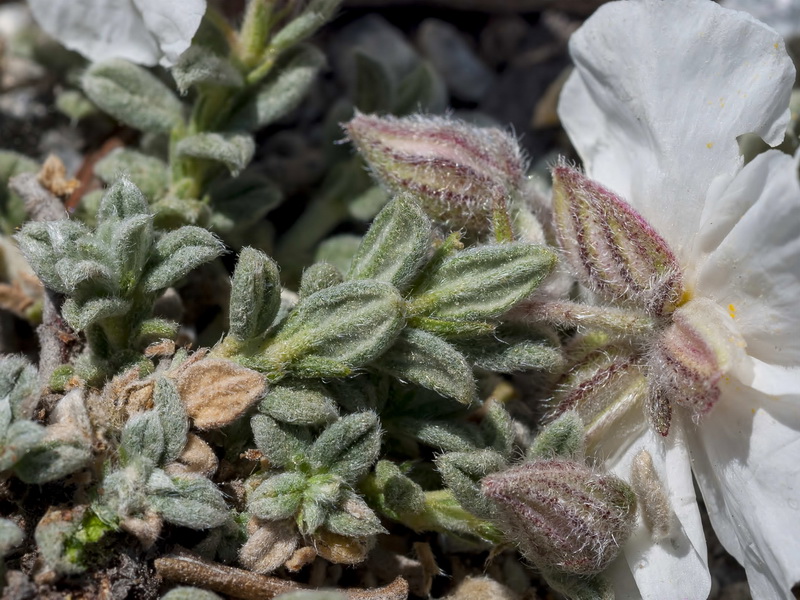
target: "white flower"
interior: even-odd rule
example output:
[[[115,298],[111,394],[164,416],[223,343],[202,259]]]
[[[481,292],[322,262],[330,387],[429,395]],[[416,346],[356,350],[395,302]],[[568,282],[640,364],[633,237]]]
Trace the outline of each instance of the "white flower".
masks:
[[[642,524],[623,549],[624,557],[610,573],[619,598],[707,598],[710,588],[706,547],[691,476],[699,485],[714,528],[725,548],[745,567],[754,599],[793,598],[789,588],[800,579],[800,234],[800,189],[795,158],[770,150],[743,168],[736,137],[754,131],[772,146],[781,143],[789,116],[787,107],[795,74],[779,34],[744,13],[727,10],[708,0],[645,0],[605,4],[572,38],[570,48],[576,67],[562,94],[558,113],[585,166],[587,175],[627,201],[665,240],[680,268],[684,295],[676,312],[658,316],[662,346],[681,320],[690,322],[679,341],[688,352],[698,348],[689,337],[698,335],[706,353],[686,380],[660,372],[652,353],[642,365],[651,390],[661,384],[671,389],[672,425],[666,438],[655,432],[643,415],[626,444],[597,448],[610,470],[630,478],[631,464],[639,450],[648,450],[675,513],[669,536],[657,543]],[[722,376],[701,381],[713,394],[697,402],[676,403],[677,392],[687,392],[708,357]]]
[[[94,62],[113,58],[122,58],[138,64],[150,66],[160,63],[165,66],[172,66],[181,54],[188,48],[206,10],[206,0],[29,0],[30,7],[36,20],[45,31],[68,48],[77,51]]]

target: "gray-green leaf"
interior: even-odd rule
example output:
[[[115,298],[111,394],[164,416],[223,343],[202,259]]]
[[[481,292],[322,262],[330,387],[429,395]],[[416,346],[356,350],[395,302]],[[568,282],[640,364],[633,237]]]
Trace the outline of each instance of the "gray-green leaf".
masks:
[[[406,328],[401,333],[394,345],[381,356],[373,365],[377,370],[390,374],[399,379],[415,383],[445,396],[453,398],[464,404],[469,404],[476,400],[476,390],[471,367],[460,352],[437,336],[418,329]]]
[[[348,275],[348,279],[375,279],[390,282],[402,291],[415,278],[425,261],[429,247],[432,228],[430,221],[415,202],[410,197],[402,196],[389,203],[378,215],[363,240],[353,259]]]
[[[182,104],[167,86],[146,70],[122,59],[115,58],[91,65],[82,78],[82,85],[85,93],[100,108],[123,123],[145,132],[166,133],[182,122]]]
[[[249,247],[242,249],[231,283],[230,308],[230,333],[242,340],[247,340],[264,334],[273,321],[280,307],[281,291],[278,267],[274,260],[262,252]]]
[[[176,145],[176,151],[178,155],[194,157],[219,162],[225,165],[234,177],[250,163],[255,151],[255,141],[251,135],[239,133],[200,133],[183,139]]]

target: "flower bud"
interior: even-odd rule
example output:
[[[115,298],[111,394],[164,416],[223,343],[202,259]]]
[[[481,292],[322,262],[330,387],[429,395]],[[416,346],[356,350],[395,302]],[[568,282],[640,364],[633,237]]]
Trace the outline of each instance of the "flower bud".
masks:
[[[343,127],[379,179],[393,191],[408,191],[414,195],[424,210],[433,220],[454,230],[465,229],[470,234],[479,236],[489,232],[494,213],[500,206],[507,220],[506,200],[516,195],[522,185],[526,167],[521,151],[514,138],[498,129],[477,127],[451,119],[418,116],[402,118],[358,114]]]
[[[645,310],[648,314],[659,315],[671,312],[680,300],[683,292],[681,271],[676,259],[666,242],[630,205],[611,191],[585,176],[582,172],[561,162],[553,170],[553,206],[555,227],[559,244],[585,285],[609,300],[626,303]]]
[[[519,544],[521,552],[540,569],[586,575],[602,572],[617,555],[621,546],[629,537],[636,518],[636,496],[627,484],[614,476],[595,472],[581,462],[559,459],[533,461],[485,478],[482,485],[483,493],[497,505],[499,524],[508,536]]]

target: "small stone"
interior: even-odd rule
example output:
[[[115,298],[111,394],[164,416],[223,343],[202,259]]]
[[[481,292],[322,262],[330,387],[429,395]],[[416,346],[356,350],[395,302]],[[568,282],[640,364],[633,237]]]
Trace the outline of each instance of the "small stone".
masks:
[[[467,102],[479,102],[494,84],[495,75],[478,57],[462,33],[452,25],[443,21],[428,18],[420,26],[416,39],[422,51],[440,73],[454,97]]]

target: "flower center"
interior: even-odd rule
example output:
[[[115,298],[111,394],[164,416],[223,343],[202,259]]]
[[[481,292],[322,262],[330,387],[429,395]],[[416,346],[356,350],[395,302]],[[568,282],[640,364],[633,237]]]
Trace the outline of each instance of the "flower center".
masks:
[[[647,356],[648,374],[648,409],[653,427],[663,435],[667,435],[671,418],[671,404],[689,409],[695,422],[709,412],[720,397],[720,383],[736,359],[737,352],[744,348],[745,342],[733,326],[732,321],[723,308],[707,298],[695,298],[675,310],[671,316],[670,324],[660,332],[654,345]]]

